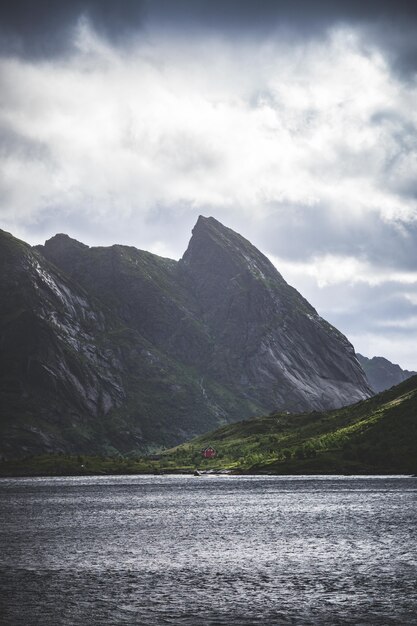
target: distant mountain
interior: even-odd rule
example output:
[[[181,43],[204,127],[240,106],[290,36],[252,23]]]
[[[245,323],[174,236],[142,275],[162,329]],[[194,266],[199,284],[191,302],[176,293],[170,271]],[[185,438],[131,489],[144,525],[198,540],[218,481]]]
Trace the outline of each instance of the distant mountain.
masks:
[[[417,375],[399,385],[354,405],[331,411],[294,414],[279,412],[229,425],[203,435],[164,453],[161,458],[164,471],[203,469],[229,469],[246,473],[303,474],[417,474]],[[217,455],[214,460],[203,460],[201,450],[209,445],[215,448]]]
[[[398,365],[392,363],[388,360],[382,357],[374,357],[370,359],[360,354],[356,354],[357,357],[365,373],[371,387],[376,393],[388,389],[417,374],[417,372],[404,370]]]
[[[34,249],[0,230],[0,374],[1,404],[0,416],[1,454],[8,456],[49,452],[108,454],[151,451],[162,446],[169,446],[212,428],[277,407],[291,411],[337,407],[368,397],[372,393],[350,343],[340,332],[323,320],[302,296],[285,282],[270,261],[245,239],[212,218],[199,217],[187,251],[179,262],[123,245],[91,248],[61,233]]]

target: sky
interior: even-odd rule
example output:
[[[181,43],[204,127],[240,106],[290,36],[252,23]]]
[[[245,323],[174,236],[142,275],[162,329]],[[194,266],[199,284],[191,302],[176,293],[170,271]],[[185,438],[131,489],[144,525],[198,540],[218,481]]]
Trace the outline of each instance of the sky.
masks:
[[[199,214],[211,215],[246,237],[272,260],[285,279],[300,291],[325,318],[347,335],[357,351],[367,356],[383,356],[405,368],[417,370],[417,7],[411,2],[222,0],[72,0],[15,0],[0,7],[0,227],[31,244],[41,243],[60,231],[90,245],[128,244],[173,258],[181,258]]]

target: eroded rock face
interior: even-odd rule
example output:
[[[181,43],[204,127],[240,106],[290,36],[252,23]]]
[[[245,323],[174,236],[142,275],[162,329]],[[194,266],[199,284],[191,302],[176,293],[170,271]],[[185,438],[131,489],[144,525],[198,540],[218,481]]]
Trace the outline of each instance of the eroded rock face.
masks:
[[[87,294],[28,246],[2,232],[1,241],[1,262],[0,291],[1,313],[0,339],[2,348],[0,352],[2,453],[7,455],[16,451],[30,453],[36,451],[64,451],[78,448],[78,439],[89,439],[87,431],[95,429],[95,422],[123,403],[126,397],[121,376],[122,365],[111,344],[102,338],[106,336],[107,322],[100,307],[91,302]]]
[[[178,262],[125,246],[91,248],[64,235],[56,235],[43,246],[31,247],[2,232],[0,238],[0,337],[2,350],[0,358],[2,454],[8,456],[46,451],[105,453],[151,450],[162,445],[171,445],[228,422],[275,409],[298,410],[325,409],[355,402],[371,393],[351,345],[343,335],[321,318],[303,297],[287,284],[268,259],[247,241],[212,218],[199,218],[185,256]]]

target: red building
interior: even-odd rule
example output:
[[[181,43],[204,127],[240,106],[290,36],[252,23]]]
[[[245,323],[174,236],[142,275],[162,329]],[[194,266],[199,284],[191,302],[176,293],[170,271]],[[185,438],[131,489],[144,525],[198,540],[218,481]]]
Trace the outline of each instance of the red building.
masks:
[[[201,451],[202,457],[207,459],[211,459],[215,457],[217,453],[215,449],[213,447],[209,446],[207,447]]]

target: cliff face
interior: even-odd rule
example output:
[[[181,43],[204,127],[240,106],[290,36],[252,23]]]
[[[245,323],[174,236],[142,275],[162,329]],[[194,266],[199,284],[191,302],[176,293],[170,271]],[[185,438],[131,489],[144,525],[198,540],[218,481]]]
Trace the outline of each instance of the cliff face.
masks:
[[[376,394],[401,383],[411,377],[417,374],[417,372],[404,370],[398,365],[392,363],[388,360],[382,357],[374,357],[370,359],[359,354],[356,355],[364,371],[370,386]]]
[[[106,338],[108,322],[100,306],[92,301],[86,293],[28,246],[2,232],[0,250],[1,265],[0,296],[1,307],[0,326],[1,427],[3,453],[8,453],[34,449],[67,449],[81,445],[99,418],[124,402],[125,396],[120,377],[121,365]]]
[[[294,289],[288,285],[270,261],[245,239],[213,219],[200,217],[187,250],[179,265],[200,305],[204,322],[214,339],[215,345],[207,365],[209,373],[240,389],[244,395],[269,406],[276,406],[292,411],[319,409],[340,406],[363,399],[369,395],[369,388],[352,346],[342,334],[320,317],[312,306]]]
[[[370,390],[352,347],[344,336],[322,319],[301,295],[288,285],[267,258],[247,241],[212,218],[199,218],[185,256],[178,262],[125,246],[90,248],[64,235],[56,235],[43,246],[31,247],[2,232],[0,239],[0,338],[2,349],[0,358],[2,454],[8,456],[46,451],[107,453],[151,450],[162,445],[171,445],[225,423],[274,409],[300,410],[333,408],[370,396]]]

